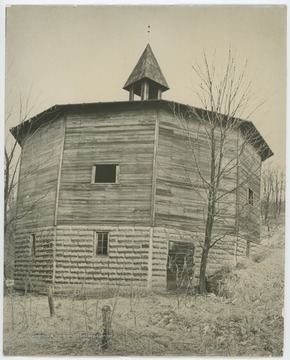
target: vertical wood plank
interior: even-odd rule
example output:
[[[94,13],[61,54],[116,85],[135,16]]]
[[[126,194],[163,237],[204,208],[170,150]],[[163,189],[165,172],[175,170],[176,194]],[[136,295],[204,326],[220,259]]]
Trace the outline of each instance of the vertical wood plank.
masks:
[[[158,150],[159,130],[159,110],[157,110],[156,113],[155,129],[154,140],[153,161],[152,180],[151,201],[151,213],[150,222],[151,226],[154,226],[155,222],[155,218],[156,198],[156,191],[157,171],[157,154]]]
[[[56,265],[56,258],[57,236],[57,227],[58,226],[54,225],[54,230],[53,245],[52,262],[52,283],[53,287],[55,283]]]
[[[59,203],[59,193],[60,189],[61,175],[62,166],[64,149],[65,140],[66,124],[67,120],[66,119],[66,115],[64,115],[63,124],[62,135],[61,152],[60,150],[59,165],[58,174],[56,192],[55,208],[54,223],[55,227],[57,224],[58,205]]]
[[[162,92],[159,88],[158,91],[158,95],[157,95],[159,100],[162,99]]]
[[[92,167],[92,171],[91,184],[94,184],[95,183],[96,173],[96,167],[94,164]]]
[[[132,85],[130,89],[129,96],[129,101],[134,101],[134,85]]]
[[[145,84],[144,81],[141,85],[141,100],[145,100]]]
[[[144,88],[144,99],[147,100],[149,99],[149,84],[145,79]]]
[[[150,227],[149,234],[149,242],[148,261],[148,276],[147,285],[147,289],[150,290],[152,289],[152,280],[153,262],[153,258],[152,260],[153,252],[153,242],[154,228],[152,227]]]
[[[116,168],[116,183],[119,183],[120,169],[120,165],[117,165]]]

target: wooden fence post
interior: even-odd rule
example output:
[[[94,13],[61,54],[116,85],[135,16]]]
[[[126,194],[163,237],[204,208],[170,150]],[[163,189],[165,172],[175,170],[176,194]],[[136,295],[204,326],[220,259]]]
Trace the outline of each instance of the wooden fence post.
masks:
[[[50,313],[50,317],[53,317],[55,314],[54,301],[52,291],[52,286],[50,285],[48,289],[48,301]]]
[[[112,313],[111,308],[109,305],[105,305],[102,309],[102,314],[103,328],[102,341],[101,348],[103,349],[107,349],[109,345],[111,335],[111,321]]]

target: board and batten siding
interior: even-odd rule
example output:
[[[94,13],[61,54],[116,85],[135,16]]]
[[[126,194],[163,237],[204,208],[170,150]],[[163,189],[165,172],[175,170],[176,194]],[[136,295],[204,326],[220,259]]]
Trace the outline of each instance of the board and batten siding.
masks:
[[[67,114],[66,131],[62,163],[57,216],[57,224],[79,224],[83,225],[104,224],[117,224],[140,225],[149,224],[150,219],[154,140],[156,117],[156,110],[139,111],[133,110],[113,111],[105,112],[74,114]],[[96,164],[119,164],[119,181],[115,184],[98,184],[92,183],[92,167]]]

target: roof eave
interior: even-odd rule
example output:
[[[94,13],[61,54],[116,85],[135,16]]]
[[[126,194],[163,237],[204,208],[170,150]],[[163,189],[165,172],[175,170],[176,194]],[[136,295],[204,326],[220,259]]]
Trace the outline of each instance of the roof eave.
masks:
[[[23,135],[27,133],[27,132],[36,128],[41,124],[48,123],[54,121],[72,109],[83,109],[93,107],[93,108],[103,106],[148,106],[155,103],[168,109],[172,110],[174,106],[178,106],[181,111],[186,111],[187,114],[190,110],[203,111],[207,110],[176,102],[167,100],[161,100],[153,99],[155,100],[137,101],[124,101],[110,102],[88,103],[83,103],[59,105],[53,106],[30,119],[10,129],[10,132],[21,146]],[[261,156],[261,160],[264,161],[274,155],[274,154],[266,142],[253,123],[246,120],[240,119],[240,120],[244,126],[251,126],[259,138],[260,145],[255,145]]]
[[[127,81],[123,88],[125,90],[130,91],[130,89],[133,84],[137,84],[141,83],[144,79],[146,79],[154,83],[158,87],[162,88],[163,92],[164,92],[170,89],[167,83],[166,84],[166,85],[159,83],[152,79],[148,77],[143,77],[136,82],[136,81],[131,81],[129,82]]]
[[[49,123],[54,121],[63,115],[63,106],[61,105],[55,105],[27,120],[23,122],[22,122],[16,126],[9,129],[10,132],[16,140],[20,146],[22,146],[22,142],[24,137],[30,132],[34,131],[35,129],[39,127],[40,121],[42,125],[43,124]]]

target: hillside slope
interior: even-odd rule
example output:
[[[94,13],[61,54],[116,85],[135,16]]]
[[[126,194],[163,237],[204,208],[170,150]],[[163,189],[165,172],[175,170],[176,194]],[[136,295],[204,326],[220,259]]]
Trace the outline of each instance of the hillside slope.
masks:
[[[253,257],[238,268],[226,272],[219,283],[218,293],[205,296],[170,293],[162,295],[139,293],[132,288],[126,296],[119,296],[117,290],[114,295],[100,294],[93,299],[86,299],[81,287],[79,291],[83,298],[77,297],[75,292],[69,296],[55,298],[56,317],[49,317],[47,298],[43,296],[21,296],[15,293],[12,298],[7,295],[4,300],[4,355],[85,355],[89,356],[98,355],[192,355],[263,356],[281,356],[283,352],[283,319],[282,314],[284,291],[284,231],[281,227],[272,237],[267,239]],[[105,350],[100,349],[102,326],[102,309],[103,305],[110,305],[113,310],[112,327],[113,331],[109,349]]]

